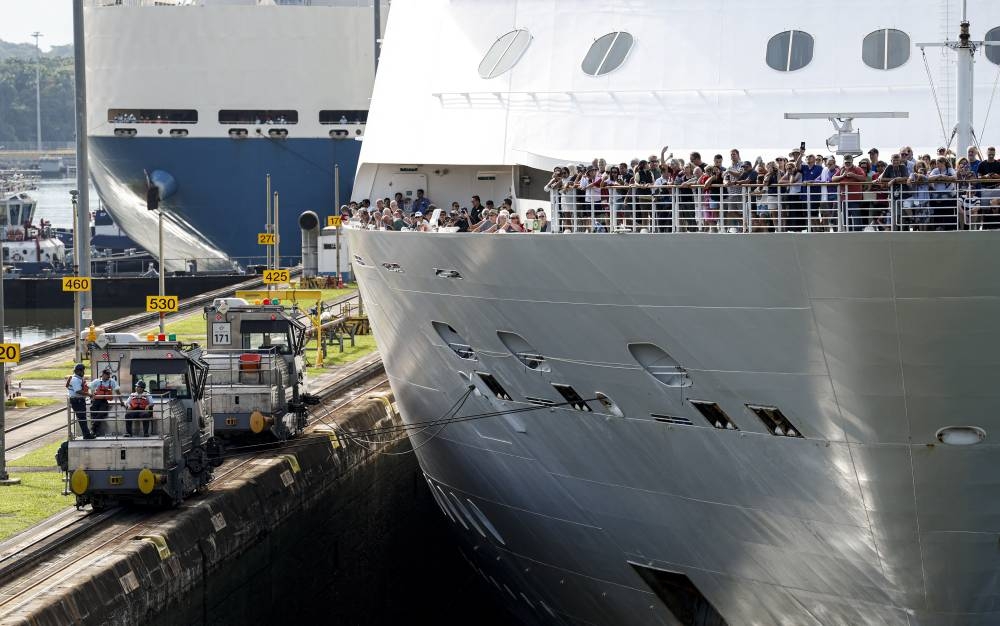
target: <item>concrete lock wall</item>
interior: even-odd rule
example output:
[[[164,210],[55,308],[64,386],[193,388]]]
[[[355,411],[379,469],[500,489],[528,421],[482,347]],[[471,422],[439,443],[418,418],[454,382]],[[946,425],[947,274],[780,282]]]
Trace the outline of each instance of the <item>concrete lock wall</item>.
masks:
[[[429,493],[413,454],[389,455],[374,453],[323,432],[297,440],[278,454],[251,460],[247,469],[222,479],[209,493],[191,498],[155,526],[155,533],[144,527],[139,532],[161,536],[163,540],[135,538],[87,570],[89,576],[40,599],[22,616],[33,625],[94,624],[259,624],[308,620],[329,623],[372,624],[413,616],[414,602],[428,602],[431,593],[447,604],[455,592],[456,570],[463,585],[473,585],[471,569],[464,566]],[[352,431],[401,423],[387,394],[365,400],[337,421]],[[410,448],[406,441],[391,443],[400,435],[383,435],[378,452],[401,452]]]

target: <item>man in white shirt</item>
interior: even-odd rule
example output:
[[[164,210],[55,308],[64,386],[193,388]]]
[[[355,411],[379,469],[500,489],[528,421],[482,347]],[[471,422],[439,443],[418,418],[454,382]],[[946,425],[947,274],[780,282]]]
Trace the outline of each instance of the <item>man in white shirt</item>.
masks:
[[[948,159],[944,157],[938,157],[937,166],[928,173],[928,179],[931,184],[931,203],[934,208],[934,220],[932,224],[940,230],[944,226],[950,224],[954,225],[957,219],[956,215],[957,207],[955,190],[956,172],[950,165]]]

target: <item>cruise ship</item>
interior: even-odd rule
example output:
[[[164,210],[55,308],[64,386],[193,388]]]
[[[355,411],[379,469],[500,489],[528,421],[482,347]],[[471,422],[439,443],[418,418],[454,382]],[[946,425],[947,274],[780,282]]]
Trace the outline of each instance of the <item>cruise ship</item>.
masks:
[[[265,231],[269,203],[278,192],[280,255],[292,259],[299,257],[300,239],[297,218],[302,211],[333,212],[338,192],[342,201],[350,197],[375,73],[376,19],[383,25],[389,7],[366,0],[85,0],[85,29],[91,174],[101,198],[124,233],[148,250],[158,250],[156,213],[146,211],[147,180],[158,186],[165,214],[167,267],[184,267],[183,258],[199,261],[200,268],[235,260],[244,265],[267,256],[255,234]]]
[[[832,625],[984,625],[1000,623],[1000,518],[992,501],[1000,484],[1000,391],[1000,231],[975,228],[976,208],[956,199],[939,231],[899,205],[879,224],[855,231],[841,199],[819,227],[754,229],[741,219],[760,205],[741,203],[734,227],[693,233],[674,211],[667,227],[568,222],[567,207],[543,189],[555,166],[658,155],[665,144],[678,158],[698,149],[706,161],[736,146],[747,160],[785,155],[805,141],[807,152],[856,156],[877,145],[884,160],[904,145],[933,154],[942,145],[964,155],[965,143],[996,144],[998,48],[978,43],[1000,41],[1000,4],[992,0],[845,0],[835,3],[511,0],[396,0],[390,16],[353,193],[359,199],[422,189],[437,206],[513,196],[514,211],[548,208],[555,234],[479,234],[349,229],[352,261],[393,390],[427,482],[471,567],[523,623],[563,624]],[[966,10],[969,38],[960,37]]]

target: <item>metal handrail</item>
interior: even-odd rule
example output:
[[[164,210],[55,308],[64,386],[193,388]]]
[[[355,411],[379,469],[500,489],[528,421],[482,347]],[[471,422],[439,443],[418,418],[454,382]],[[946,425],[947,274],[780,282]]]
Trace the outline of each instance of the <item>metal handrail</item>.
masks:
[[[649,185],[607,186],[592,194],[575,189],[550,191],[552,232],[636,232],[659,233],[699,232],[751,233],[760,232],[824,232],[1000,229],[1000,185],[970,181],[886,185],[876,182],[820,182],[763,184],[756,182],[710,185]]]
[[[133,431],[142,431],[142,422],[149,421],[150,437],[165,438],[172,435],[173,427],[172,423],[177,417],[177,413],[172,410],[174,397],[169,393],[151,394],[152,402],[148,410],[143,410],[150,417],[134,418],[126,418],[127,413],[138,410],[121,405],[127,401],[128,394],[116,394],[109,399],[109,408],[105,411],[92,411],[92,402],[87,405],[87,412],[88,429],[93,433],[98,425],[104,426],[100,435],[104,439],[119,439],[127,437],[143,437],[140,433],[127,434],[127,425],[131,419]],[[69,398],[66,400],[68,440],[83,439],[80,425]],[[104,416],[95,418],[94,414]],[[107,431],[109,425],[113,430]]]

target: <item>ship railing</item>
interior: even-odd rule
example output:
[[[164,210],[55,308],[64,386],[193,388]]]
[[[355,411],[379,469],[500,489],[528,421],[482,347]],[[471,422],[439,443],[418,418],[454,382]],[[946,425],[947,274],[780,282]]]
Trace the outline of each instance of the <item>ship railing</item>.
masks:
[[[108,405],[106,409],[95,410],[92,402],[87,405],[86,415],[89,432],[103,439],[120,439],[128,437],[143,437],[148,430],[148,437],[166,437],[172,434],[175,422],[183,411],[178,402],[173,402],[174,396],[170,391],[159,394],[150,394],[152,402],[148,409],[140,414],[122,405],[127,403],[128,395],[117,395],[107,398]],[[79,417],[67,398],[68,436],[70,440],[83,439],[85,434]]]
[[[644,233],[717,232],[728,233],[959,230],[1000,229],[1000,184],[964,182],[915,185],[867,183],[846,184],[811,183],[763,185],[755,184],[610,186],[585,190],[570,188],[550,193],[552,232]]]

